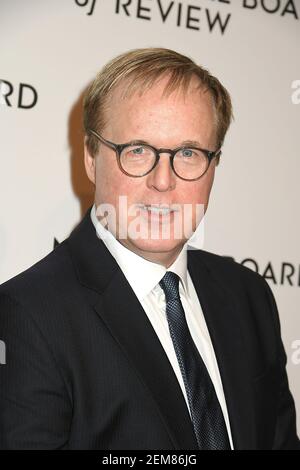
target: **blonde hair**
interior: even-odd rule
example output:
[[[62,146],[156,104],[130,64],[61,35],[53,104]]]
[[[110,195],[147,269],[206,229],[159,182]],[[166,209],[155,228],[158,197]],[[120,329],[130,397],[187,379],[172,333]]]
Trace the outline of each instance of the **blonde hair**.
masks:
[[[216,77],[212,76],[208,70],[194,63],[190,58],[172,50],[163,48],[143,48],[129,51],[118,56],[106,64],[89,87],[84,99],[83,119],[86,136],[86,144],[90,154],[94,156],[98,152],[99,140],[89,132],[89,128],[100,132],[105,126],[105,112],[108,108],[109,100],[117,85],[126,81],[125,95],[133,93],[138,89],[141,94],[164,76],[170,77],[163,93],[168,94],[181,87],[185,93],[192,78],[196,76],[199,80],[199,85],[211,94],[216,112],[216,135],[218,149],[222,146],[224,139],[232,118],[232,105],[229,93]]]

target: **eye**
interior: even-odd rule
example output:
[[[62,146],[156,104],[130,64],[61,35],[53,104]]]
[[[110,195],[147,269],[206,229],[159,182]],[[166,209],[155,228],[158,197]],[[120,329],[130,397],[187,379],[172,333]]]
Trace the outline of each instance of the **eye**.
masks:
[[[144,148],[140,146],[141,147],[136,147],[131,149],[131,153],[133,153],[135,155],[139,155],[143,154],[145,150]]]
[[[152,158],[153,156],[153,151],[149,147],[142,145],[137,145],[135,146],[131,146],[127,147],[125,151],[125,155],[129,158],[133,158],[137,159],[141,157],[143,157],[143,159],[148,158]]]
[[[185,157],[192,157],[194,155],[194,151],[190,149],[182,149],[182,156]]]

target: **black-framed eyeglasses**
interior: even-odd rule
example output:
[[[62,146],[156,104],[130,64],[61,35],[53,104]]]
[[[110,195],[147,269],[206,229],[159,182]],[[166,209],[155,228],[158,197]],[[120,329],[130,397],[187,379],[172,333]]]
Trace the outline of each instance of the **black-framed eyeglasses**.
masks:
[[[112,149],[116,152],[117,159],[120,170],[128,176],[133,177],[141,177],[150,173],[157,165],[159,161],[161,152],[170,154],[170,161],[171,167],[174,172],[180,179],[188,181],[194,181],[199,179],[206,173],[213,158],[219,159],[221,154],[221,149],[213,151],[191,146],[187,146],[179,147],[174,149],[156,148],[146,142],[138,140],[133,141],[123,144],[116,144],[104,138],[94,130],[91,129],[87,130],[104,144]]]

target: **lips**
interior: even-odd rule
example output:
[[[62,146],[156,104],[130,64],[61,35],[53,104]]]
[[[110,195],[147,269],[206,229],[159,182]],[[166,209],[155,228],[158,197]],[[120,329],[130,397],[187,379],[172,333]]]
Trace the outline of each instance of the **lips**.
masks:
[[[153,214],[166,215],[167,215],[173,212],[178,212],[179,209],[173,205],[161,204],[139,204],[136,206],[141,209],[149,212]]]

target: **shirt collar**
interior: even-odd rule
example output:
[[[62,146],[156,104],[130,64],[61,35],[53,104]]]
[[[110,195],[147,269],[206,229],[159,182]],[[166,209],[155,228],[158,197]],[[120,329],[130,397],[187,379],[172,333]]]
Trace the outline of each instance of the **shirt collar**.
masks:
[[[98,219],[96,215],[96,206],[94,204],[91,210],[91,219],[95,227],[98,238],[100,238],[117,262],[139,300],[143,300],[159,282],[167,271],[172,271],[178,275],[186,292],[188,293],[187,272],[187,253],[185,245],[172,265],[167,269],[161,265],[147,260],[133,252],[123,245],[114,237],[112,233],[105,228]]]

